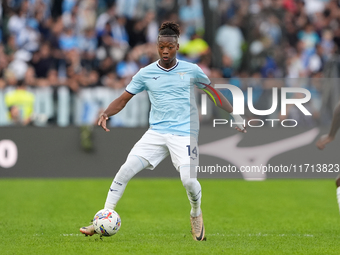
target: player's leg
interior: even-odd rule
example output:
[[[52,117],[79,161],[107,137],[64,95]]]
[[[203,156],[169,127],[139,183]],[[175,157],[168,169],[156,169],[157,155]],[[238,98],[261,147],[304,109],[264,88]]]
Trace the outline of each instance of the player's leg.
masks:
[[[132,177],[145,168],[152,169],[156,167],[169,153],[167,148],[165,145],[165,140],[163,136],[153,131],[147,131],[139,141],[135,145],[130,152],[125,163],[121,167],[117,173],[110,187],[105,204],[105,209],[114,209],[122,195],[128,182]],[[92,235],[95,233],[93,225],[89,225],[91,226],[81,228],[79,231],[86,235]]]
[[[340,175],[338,175],[336,179],[336,185],[337,189],[336,192],[337,196],[337,200],[339,207],[339,212],[340,210]]]
[[[105,204],[104,209],[115,209],[116,206],[119,200],[122,196],[127,184],[131,178],[145,168],[149,166],[149,162],[142,157],[134,155],[129,155],[125,163],[121,167],[117,173],[110,187]]]
[[[122,196],[126,186],[130,179],[143,169],[149,166],[149,162],[143,158],[139,156],[133,155],[128,155],[126,162],[123,164],[117,173],[110,187],[106,200],[104,208],[107,209],[114,209],[116,206],[119,200]],[[80,230],[81,233],[91,236],[96,233],[92,224],[86,227],[82,227]]]
[[[167,141],[167,145],[169,149],[172,161],[175,167],[180,173],[181,180],[183,185],[186,190],[189,201],[191,206],[190,217],[192,232],[193,239],[199,241],[205,240],[205,231],[203,221],[201,206],[201,199],[202,195],[201,186],[197,178],[196,166],[198,165],[198,151],[197,140],[192,137],[174,136],[170,136]]]
[[[191,207],[190,215],[191,229],[192,235],[194,240],[199,241],[205,240],[205,230],[203,220],[203,216],[201,208],[201,199],[202,195],[201,186],[194,174],[195,172],[195,167],[193,166],[183,165],[179,167],[181,179],[183,185],[186,190],[187,194]]]
[[[195,168],[193,166],[187,165],[183,165],[179,167],[180,177],[183,185],[186,190],[187,194],[191,207],[190,215],[193,217],[198,217],[201,213],[201,196],[202,194],[201,190],[201,186],[198,180],[197,180],[196,176],[193,176]]]
[[[135,145],[130,152],[126,161],[122,166],[116,175],[114,179],[108,192],[108,195],[105,204],[105,209],[115,209],[117,203],[122,196],[126,186],[129,180],[138,173],[145,168],[152,169],[158,165],[160,161],[164,159],[168,154],[168,150],[165,145],[165,140],[162,135],[157,133],[153,131],[147,131],[139,141]]]

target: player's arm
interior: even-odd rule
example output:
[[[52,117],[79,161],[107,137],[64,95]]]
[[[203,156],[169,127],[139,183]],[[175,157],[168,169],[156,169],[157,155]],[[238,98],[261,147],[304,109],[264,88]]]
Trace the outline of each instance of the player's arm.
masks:
[[[209,87],[211,86],[206,86],[204,90],[202,91],[207,94],[209,99],[213,101],[213,99],[210,97],[212,96],[214,97],[214,101],[215,101],[218,107],[222,109],[231,114],[231,115],[237,123],[243,123],[243,118],[239,115],[233,114],[233,108],[229,101],[228,100],[219,90],[215,90],[217,93],[219,97],[219,98],[217,96],[214,91]],[[247,132],[244,125],[238,124],[236,128],[239,132],[247,133],[245,132]]]
[[[317,147],[321,150],[323,150],[328,143],[332,142],[335,138],[337,132],[340,126],[340,101],[337,106],[335,108],[333,114],[333,118],[330,131],[329,133],[324,135],[319,138],[316,144]]]
[[[129,93],[126,91],[124,91],[122,95],[110,103],[110,104],[104,112],[100,114],[98,122],[98,126],[101,126],[106,132],[110,131],[106,126],[106,122],[110,116],[114,115],[121,111],[125,106],[128,102],[134,95]]]

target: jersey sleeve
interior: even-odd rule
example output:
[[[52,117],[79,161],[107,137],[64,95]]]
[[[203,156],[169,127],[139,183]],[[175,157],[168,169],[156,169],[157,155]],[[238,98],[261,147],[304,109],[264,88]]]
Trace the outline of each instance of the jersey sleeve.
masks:
[[[131,82],[127,85],[126,90],[129,93],[134,95],[139,93],[145,90],[145,85],[143,81],[142,82],[142,77],[141,73],[142,69],[140,71],[135,74],[132,78]]]
[[[194,82],[196,86],[200,89],[202,89],[204,88],[211,83],[210,79],[207,76],[198,65],[195,65],[196,69],[195,77]]]

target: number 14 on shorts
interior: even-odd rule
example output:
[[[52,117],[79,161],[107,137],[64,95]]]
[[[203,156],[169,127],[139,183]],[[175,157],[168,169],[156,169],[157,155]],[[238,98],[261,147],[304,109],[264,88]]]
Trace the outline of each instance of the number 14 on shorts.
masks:
[[[188,156],[195,155],[196,158],[197,156],[197,150],[196,145],[191,151],[191,146],[189,145],[185,146],[188,148]]]

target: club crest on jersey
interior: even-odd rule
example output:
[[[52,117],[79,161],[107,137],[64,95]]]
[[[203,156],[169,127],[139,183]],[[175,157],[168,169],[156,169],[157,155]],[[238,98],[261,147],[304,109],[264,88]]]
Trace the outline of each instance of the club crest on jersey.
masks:
[[[179,74],[182,80],[184,79],[184,75],[188,72],[177,72],[177,74]]]

